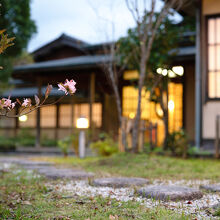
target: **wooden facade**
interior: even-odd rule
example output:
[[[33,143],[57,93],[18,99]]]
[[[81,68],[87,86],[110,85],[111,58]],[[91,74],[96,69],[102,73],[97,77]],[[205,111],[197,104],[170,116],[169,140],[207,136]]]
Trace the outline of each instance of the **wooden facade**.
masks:
[[[103,45],[91,45],[66,35],[61,35],[60,37],[33,52],[35,63],[23,66],[14,67],[13,77],[22,81],[13,91],[9,91],[5,96],[10,94],[12,98],[19,96],[20,98],[27,97],[27,93],[31,98],[35,94],[44,95],[46,85],[49,83],[54,85],[67,79],[74,79],[77,83],[77,93],[73,96],[67,96],[59,103],[49,109],[43,108],[29,116],[32,121],[30,128],[38,137],[36,146],[40,146],[39,137],[45,135],[58,139],[70,134],[75,126],[76,120],[80,115],[85,116],[89,119],[90,130],[95,138],[100,131],[104,131],[114,136],[118,135],[118,125],[117,110],[113,93],[107,77],[100,65],[104,62],[109,62],[110,56],[104,54]],[[180,103],[178,104],[181,112],[181,116],[178,120],[174,116],[173,121],[180,121],[174,130],[183,126],[189,134],[191,142],[194,140],[194,111],[194,98],[193,94],[195,89],[194,85],[195,65],[195,46],[193,42],[186,43],[188,38],[195,34],[190,33],[184,37],[184,45],[180,45],[175,59],[173,65],[184,66],[184,76],[177,79],[172,80],[173,85],[181,86]],[[125,88],[131,86],[130,81],[122,77],[119,80],[119,88],[122,98],[123,112],[124,116],[128,116],[125,112],[126,105],[125,94]],[[26,124],[16,119],[15,126],[8,128],[12,135],[20,128]],[[51,102],[57,99],[61,94],[54,88],[48,101]],[[145,119],[153,122],[162,123],[152,114]],[[158,133],[159,137],[163,137],[163,130],[161,126]],[[146,107],[148,109],[152,108],[148,103]],[[4,126],[3,132],[6,131]]]

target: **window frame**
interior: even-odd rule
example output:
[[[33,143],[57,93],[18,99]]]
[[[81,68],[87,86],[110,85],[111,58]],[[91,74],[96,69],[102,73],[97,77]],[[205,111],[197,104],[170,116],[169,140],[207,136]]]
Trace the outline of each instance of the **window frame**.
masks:
[[[215,98],[209,97],[209,44],[208,40],[209,40],[208,34],[209,36],[208,27],[209,29],[208,24],[209,20],[212,19],[220,18],[220,13],[216,13],[218,14],[208,15],[205,18],[205,49],[205,58],[206,56],[205,63],[206,66],[205,71],[205,81],[206,79],[205,86],[205,102],[210,101],[220,101],[220,97],[213,97]]]

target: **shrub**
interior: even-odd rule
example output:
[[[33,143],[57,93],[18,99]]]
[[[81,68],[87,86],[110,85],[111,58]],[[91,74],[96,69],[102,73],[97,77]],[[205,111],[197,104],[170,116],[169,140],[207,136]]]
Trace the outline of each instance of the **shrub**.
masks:
[[[2,152],[15,151],[16,147],[16,142],[15,142],[14,138],[5,138],[7,137],[0,136],[0,151]]]
[[[35,146],[35,136],[32,134],[28,128],[24,128],[20,130],[16,138],[16,145],[19,146]]]
[[[101,133],[100,136],[100,140],[96,142],[91,143],[90,148],[94,151],[99,155],[102,156],[109,156],[113,154],[118,152],[118,147],[116,143],[106,134],[105,133]]]
[[[41,145],[47,147],[54,147],[58,145],[57,140],[53,139],[50,138],[45,135],[46,136],[43,136],[41,141]]]
[[[176,131],[168,135],[167,143],[167,147],[168,151],[170,150],[173,155],[176,156],[181,156],[185,158],[187,156],[188,144],[187,136],[184,130],[181,129],[180,131]]]
[[[64,157],[67,157],[68,155],[69,149],[71,145],[71,140],[69,136],[67,137],[65,137],[65,138],[58,141],[58,146],[61,150],[62,154],[63,152]]]

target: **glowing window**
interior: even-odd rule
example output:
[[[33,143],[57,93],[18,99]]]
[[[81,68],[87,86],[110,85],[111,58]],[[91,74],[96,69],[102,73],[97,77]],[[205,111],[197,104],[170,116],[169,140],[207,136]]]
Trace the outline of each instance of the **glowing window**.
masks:
[[[183,85],[179,83],[169,83],[168,87],[169,97],[169,132],[177,131],[182,128],[183,112],[182,99],[183,101]],[[157,105],[153,102],[149,101],[149,96],[150,96],[149,92],[145,92],[145,90],[142,91],[141,112],[141,118],[149,121],[153,123],[157,123],[158,127],[157,138],[159,145],[162,144],[164,137],[164,126],[163,122],[160,118],[163,114],[162,110],[158,104]],[[133,118],[136,113],[137,102],[138,98],[138,90],[131,86],[124,86],[123,89],[123,116]]]
[[[22,117],[20,118],[19,123],[19,127],[28,127],[32,128],[36,127],[36,111],[32,111],[32,112],[27,114],[26,117]],[[25,120],[23,119],[25,118]]]
[[[56,127],[56,107],[55,105],[51,105],[53,106],[42,107],[40,110],[41,120],[40,118],[41,127]]]
[[[15,122],[16,122],[15,120],[17,119],[13,118],[8,118],[4,116],[1,116],[0,119],[0,127],[5,128],[14,128],[15,126]],[[14,115],[15,113],[15,112],[13,109],[11,112],[11,115]]]
[[[209,98],[220,98],[220,18],[212,18],[208,19],[208,94]]]
[[[89,111],[90,111],[88,103],[84,103],[80,104],[74,104],[72,110],[72,106],[68,104],[60,105],[60,111],[59,115],[60,119],[60,127],[70,127],[72,122],[73,124],[73,126],[76,127],[76,124],[77,118],[84,117],[88,119],[89,121]],[[92,107],[93,109],[93,116],[92,116],[95,127],[101,127],[102,123],[102,104],[100,103],[94,103]],[[72,120],[72,116],[73,114],[73,118]],[[72,111],[73,109],[73,113]]]

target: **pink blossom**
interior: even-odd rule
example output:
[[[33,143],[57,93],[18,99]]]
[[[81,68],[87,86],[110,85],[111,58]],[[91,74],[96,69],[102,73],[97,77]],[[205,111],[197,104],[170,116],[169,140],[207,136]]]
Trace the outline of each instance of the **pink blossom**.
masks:
[[[60,83],[58,85],[59,89],[58,90],[64,91],[67,96],[68,94],[68,93],[65,87]]]
[[[26,98],[26,100],[25,98],[22,104],[22,106],[27,107],[29,105],[30,107],[31,103],[30,105],[30,100]]]
[[[3,107],[8,108],[10,108],[12,103],[11,102],[10,98],[6,99],[6,98],[1,99],[3,100]]]
[[[1,103],[1,108],[8,108],[9,110],[14,108],[16,103],[17,102],[12,103],[11,98],[10,100],[10,96],[9,98],[5,99],[7,98],[2,98]]]
[[[15,107],[16,103],[17,102],[15,102],[11,104],[11,109],[13,109]]]
[[[75,86],[76,84],[76,83],[73,79],[69,81],[67,78],[66,81],[64,84],[65,88],[67,88],[67,90],[70,94],[74,94],[76,90]]]

